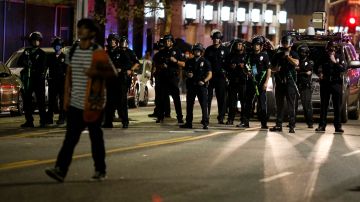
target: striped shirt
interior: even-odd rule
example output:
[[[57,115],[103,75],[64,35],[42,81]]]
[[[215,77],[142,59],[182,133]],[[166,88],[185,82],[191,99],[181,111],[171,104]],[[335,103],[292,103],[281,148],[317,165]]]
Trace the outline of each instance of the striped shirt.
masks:
[[[72,78],[71,98],[70,105],[73,107],[84,110],[85,97],[88,79],[88,76],[84,73],[90,68],[92,60],[93,48],[91,47],[88,49],[84,50],[77,46],[75,50],[71,59],[70,64],[72,72],[72,75],[71,80]],[[69,61],[69,58],[67,58],[67,61]]]

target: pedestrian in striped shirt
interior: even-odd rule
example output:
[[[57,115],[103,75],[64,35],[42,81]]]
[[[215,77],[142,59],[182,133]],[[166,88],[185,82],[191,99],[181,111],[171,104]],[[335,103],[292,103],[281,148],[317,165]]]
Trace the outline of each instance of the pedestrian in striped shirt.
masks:
[[[47,168],[45,171],[48,176],[60,182],[64,181],[66,175],[71,162],[74,149],[80,138],[82,131],[87,127],[90,135],[92,155],[95,167],[95,173],[91,180],[102,180],[106,178],[105,149],[103,137],[103,132],[101,128],[101,118],[91,123],[84,121],[84,109],[87,93],[87,84],[89,80],[89,70],[92,64],[93,58],[93,54],[103,49],[100,46],[94,43],[94,39],[98,31],[97,27],[93,20],[89,19],[81,19],[77,25],[77,33],[80,40],[79,42],[74,44],[70,51],[67,61],[68,67],[67,77],[65,87],[65,94],[64,106],[68,114],[66,135],[61,149],[58,155],[56,163],[54,168]],[[98,72],[98,76],[102,78],[113,76],[116,74],[114,67],[112,67],[113,71],[108,71],[107,73]],[[107,66],[113,66],[110,62]]]

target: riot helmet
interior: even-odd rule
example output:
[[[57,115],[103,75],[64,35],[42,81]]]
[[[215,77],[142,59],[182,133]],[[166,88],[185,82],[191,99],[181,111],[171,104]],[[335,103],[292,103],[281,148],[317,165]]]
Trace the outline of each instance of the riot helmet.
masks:
[[[64,40],[60,37],[54,37],[51,42],[51,46],[53,47],[58,46],[64,47]]]
[[[213,40],[218,39],[222,40],[223,38],[223,36],[220,30],[213,30],[211,34],[211,39]]]
[[[195,57],[200,57],[201,55],[204,51],[205,50],[202,44],[201,43],[197,43],[192,46],[192,51]]]
[[[60,37],[56,37],[52,39],[51,45],[57,53],[61,51],[61,50],[64,46],[64,42],[62,38]]]
[[[291,47],[293,44],[293,37],[289,35],[286,35],[281,38],[281,43],[282,47]]]
[[[262,46],[264,43],[264,41],[262,37],[261,36],[257,36],[253,38],[251,43],[252,43],[253,46],[257,44]]]
[[[117,46],[120,40],[120,36],[116,33],[111,33],[108,35],[107,42],[108,46],[115,47],[113,46]],[[115,44],[113,44],[113,41],[115,41]]]
[[[300,57],[301,58],[303,59],[309,56],[310,52],[310,51],[309,47],[305,44],[301,44],[297,49],[297,51]]]
[[[165,47],[169,48],[172,47],[175,41],[173,35],[171,34],[166,34],[163,38]]]
[[[128,46],[128,42],[129,44],[128,38],[126,36],[122,36],[119,41],[120,43],[120,47],[123,48],[127,48]]]
[[[246,49],[246,41],[242,39],[234,39],[231,44],[230,48],[230,52],[242,51]],[[242,46],[241,49],[239,49],[239,44],[243,45]]]
[[[43,37],[41,32],[37,31],[36,31],[34,32],[33,32],[30,34],[28,39],[30,44],[35,47],[39,47],[40,45],[41,40],[42,42]]]

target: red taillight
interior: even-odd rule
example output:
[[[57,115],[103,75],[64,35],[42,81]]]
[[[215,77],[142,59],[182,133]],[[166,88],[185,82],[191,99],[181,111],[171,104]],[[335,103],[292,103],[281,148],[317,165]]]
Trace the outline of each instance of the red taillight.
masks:
[[[5,89],[15,88],[15,85],[9,84],[2,84],[1,86],[0,84],[0,88]]]

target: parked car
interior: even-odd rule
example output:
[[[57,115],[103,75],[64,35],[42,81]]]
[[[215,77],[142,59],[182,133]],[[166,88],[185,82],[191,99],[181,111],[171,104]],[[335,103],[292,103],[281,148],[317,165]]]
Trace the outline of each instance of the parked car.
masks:
[[[16,75],[12,74],[10,70],[7,66],[2,63],[0,63],[0,112],[10,112],[11,115],[21,115],[23,112],[23,99],[22,95],[21,90],[23,87],[21,80]]]
[[[135,98],[139,99],[137,101],[139,104],[139,106],[147,106],[149,102],[155,101],[155,86],[152,86],[150,80],[152,63],[151,60],[140,60],[140,67],[136,72],[137,82],[137,92],[138,96]],[[155,81],[154,84],[152,85],[155,85]]]
[[[343,104],[341,112],[341,118],[343,122],[347,122],[349,118],[350,119],[359,119],[360,101],[360,63],[359,58],[356,52],[354,47],[347,39],[337,35],[333,36],[308,36],[298,37],[294,44],[294,51],[301,44],[306,43],[309,47],[311,52],[310,55],[311,59],[314,61],[315,65],[314,69],[316,70],[319,66],[324,57],[326,57],[326,53],[325,46],[329,40],[336,40],[337,52],[341,54],[345,60],[346,71],[343,74]],[[320,88],[319,79],[315,72],[312,76],[312,102],[314,113],[320,114]],[[333,108],[331,101],[330,104],[329,111],[332,112]],[[302,108],[299,102],[299,108],[301,112]]]
[[[17,65],[19,59],[24,50],[24,48],[22,48],[12,54],[5,64],[10,70],[12,73],[20,78],[20,73],[23,68]],[[45,48],[41,48],[46,54],[46,56],[50,56],[50,55],[55,53],[54,49],[51,47],[43,47]],[[47,105],[48,101],[48,84],[46,79],[45,81],[45,102]],[[36,102],[36,99],[35,94],[33,94],[34,102]],[[48,75],[48,71],[46,74]]]

